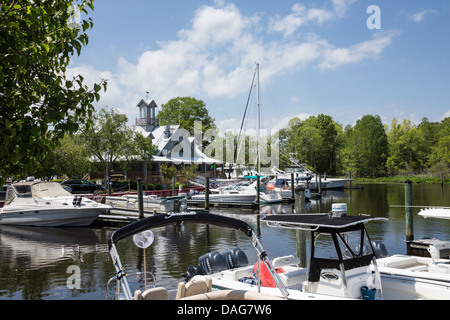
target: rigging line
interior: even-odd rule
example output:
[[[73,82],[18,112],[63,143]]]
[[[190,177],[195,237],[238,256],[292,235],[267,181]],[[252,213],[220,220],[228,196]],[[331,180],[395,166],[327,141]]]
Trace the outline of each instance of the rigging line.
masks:
[[[237,147],[239,144],[241,134],[242,130],[242,129],[246,115],[252,90],[256,74],[256,70],[255,70],[252,81],[248,97],[246,107],[244,113],[243,119],[242,119],[240,131],[238,137],[237,143],[235,147],[234,158],[235,159],[236,159],[237,151]]]

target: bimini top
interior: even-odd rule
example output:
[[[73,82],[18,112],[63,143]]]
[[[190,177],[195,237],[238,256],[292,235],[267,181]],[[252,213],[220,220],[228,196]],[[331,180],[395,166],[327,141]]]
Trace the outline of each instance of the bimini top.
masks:
[[[328,214],[282,214],[267,216],[260,220],[265,222],[270,226],[275,226],[291,228],[304,229],[312,231],[322,228],[343,229],[363,223],[375,220],[387,221],[387,218],[382,218],[365,215],[353,216],[335,216]]]
[[[109,242],[109,248],[120,240],[124,238],[149,229],[186,222],[189,223],[198,223],[218,225],[241,230],[249,237],[251,237],[253,233],[252,229],[246,222],[236,219],[224,216],[212,214],[205,211],[186,211],[184,212],[177,212],[173,213],[159,214],[145,218],[121,228],[115,231],[111,236]]]

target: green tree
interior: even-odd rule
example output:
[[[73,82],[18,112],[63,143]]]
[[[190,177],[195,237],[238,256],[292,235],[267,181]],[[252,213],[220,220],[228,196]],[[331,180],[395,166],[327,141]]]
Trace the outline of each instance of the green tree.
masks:
[[[24,175],[32,171],[36,163],[40,161],[52,152],[66,133],[77,132],[80,122],[86,122],[94,109],[92,103],[98,99],[102,86],[106,91],[106,81],[94,85],[92,90],[83,84],[83,77],[79,75],[69,80],[65,73],[71,57],[75,53],[79,55],[83,46],[89,42],[86,31],[94,26],[91,18],[80,22],[79,29],[70,24],[74,5],[72,0],[56,0],[52,1],[36,0],[32,2],[25,0],[11,0],[0,5],[0,137],[2,144],[0,151],[0,174],[4,177],[12,175]],[[80,0],[76,6],[81,14],[88,14],[88,9],[94,10],[93,2],[88,0]]]
[[[176,175],[177,171],[176,167],[170,164],[165,164],[165,163],[160,165],[160,171],[165,183],[172,183],[172,178]]]
[[[103,108],[97,113],[93,115],[90,126],[84,126],[80,132],[80,138],[85,145],[88,154],[93,157],[95,162],[100,163],[103,169],[107,161],[110,165],[110,169],[115,162],[119,162],[122,168],[127,168],[139,160],[143,161],[150,162],[157,149],[152,144],[151,137],[144,137],[141,133],[137,132],[133,126],[129,126],[127,116],[119,113],[113,109]]]
[[[450,169],[450,117],[443,120],[439,126],[439,130],[436,137],[437,139],[436,144],[432,148],[432,153],[430,157],[430,161],[435,167],[439,167],[441,169]]]
[[[428,151],[427,142],[423,134],[419,130],[410,120],[404,119],[400,125],[397,119],[393,118],[388,134],[390,151],[390,155],[387,162],[389,171],[392,173],[396,173],[401,171],[416,172],[422,171],[427,166]]]
[[[89,171],[91,164],[86,151],[84,144],[80,143],[78,136],[65,135],[60,144],[56,149],[54,153],[54,168],[56,175],[61,176],[66,176],[69,178],[81,178],[86,175]]]
[[[194,133],[194,122],[201,121],[202,125],[202,131],[206,133],[206,130],[216,128],[214,121],[215,121],[209,114],[204,102],[191,97],[178,97],[170,99],[166,104],[163,104],[160,111],[158,112],[157,117],[161,126],[179,124],[184,129],[189,131],[192,136]]]
[[[327,115],[320,114],[317,116],[312,116],[302,122],[297,118],[292,119],[289,124],[287,130],[280,133],[281,148],[280,152],[284,158],[288,154],[293,154],[300,162],[305,162],[310,166],[318,173],[336,174],[338,167],[337,160],[340,147],[340,136],[342,132],[341,126],[334,122],[332,118]]]
[[[357,121],[354,127],[346,126],[344,144],[345,144],[344,151],[345,165],[347,170],[357,171],[360,176],[365,177],[374,177],[383,175],[386,171],[386,163],[389,150],[387,136],[380,116],[366,115]]]

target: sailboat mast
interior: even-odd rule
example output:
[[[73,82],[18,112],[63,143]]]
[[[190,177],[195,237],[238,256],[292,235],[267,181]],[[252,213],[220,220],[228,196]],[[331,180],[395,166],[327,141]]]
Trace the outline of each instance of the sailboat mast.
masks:
[[[259,92],[259,63],[256,62],[257,82],[257,127],[258,125],[257,132],[257,150],[258,172],[257,174],[259,175],[261,171],[260,168],[260,111]]]

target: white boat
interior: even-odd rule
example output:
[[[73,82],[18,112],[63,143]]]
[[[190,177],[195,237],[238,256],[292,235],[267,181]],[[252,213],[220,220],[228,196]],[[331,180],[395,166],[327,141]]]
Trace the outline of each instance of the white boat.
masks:
[[[174,294],[170,288],[172,284],[165,287],[156,285],[156,277],[144,268],[144,272],[134,272],[129,264],[126,270],[115,245],[122,240],[132,236],[135,244],[144,250],[152,244],[154,236],[150,229],[173,225],[179,225],[183,223],[210,224],[226,228],[232,228],[244,232],[253,245],[260,260],[270,270],[275,270],[265,250],[251,227],[244,221],[229,217],[213,214],[203,211],[184,211],[186,212],[171,213],[156,215],[145,218],[116,230],[111,236],[108,242],[108,248],[117,274],[109,280],[106,286],[106,299],[145,300],[169,300],[170,295],[174,295],[175,300],[276,300],[289,298],[288,293],[279,276],[275,271],[269,272],[278,287],[258,292],[250,288],[240,289],[218,290],[214,289],[212,279],[208,276],[196,276],[186,281],[179,281]],[[246,262],[247,256],[238,247],[222,255],[217,251],[205,255],[202,259],[203,270],[217,271],[221,268],[226,269],[239,267],[241,262]],[[296,298],[308,300],[329,299],[336,300],[336,297],[318,294],[305,294],[299,293]],[[146,275],[153,277],[153,285],[149,288],[142,284],[142,277],[146,276],[143,284],[147,284]],[[141,286],[134,290],[130,289],[139,281],[131,282],[136,273],[140,278]],[[115,282],[116,287],[114,291],[109,291]],[[110,292],[114,292],[114,296],[110,296]],[[145,250],[144,252],[144,266],[145,264]]]
[[[282,197],[283,198],[291,198],[292,196],[292,192],[290,180],[292,179],[288,178],[278,177],[277,179],[273,180],[271,180],[271,185],[273,185],[275,189]],[[305,193],[305,200],[308,201],[311,199],[311,193],[310,189],[307,187],[301,190]]]
[[[209,194],[209,203],[235,203],[239,204],[246,203],[255,203],[257,200],[257,183],[256,181],[248,185],[240,183],[218,188],[214,192]],[[269,204],[282,202],[282,196],[274,189],[270,190],[267,188],[267,184],[262,180],[259,193],[261,203]],[[197,194],[192,196],[188,202],[192,201],[197,202],[205,201],[205,194]]]
[[[388,219],[365,216],[349,216],[340,214],[329,213],[325,214],[284,214],[267,216],[260,220],[270,226],[305,230],[311,233],[308,267],[304,268],[296,266],[299,261],[292,256],[279,257],[273,260],[272,265],[279,272],[278,276],[287,290],[288,298],[295,299],[300,299],[307,294],[346,299],[383,299],[387,300],[442,299],[450,299],[449,283],[441,278],[433,281],[429,280],[424,281],[418,277],[407,277],[400,275],[394,275],[381,272],[376,255],[376,249],[365,228],[364,224],[370,221]],[[259,291],[266,294],[280,294],[274,292],[274,281],[265,279],[268,268],[254,264],[231,269],[226,269],[206,275],[197,275],[192,278],[210,277],[214,288],[226,290],[250,290]],[[255,277],[259,272],[261,277]]]
[[[419,282],[440,282],[446,283],[450,288],[450,242],[440,240],[433,238],[427,238],[423,239],[411,240],[407,242],[408,250],[408,255],[397,254],[376,259],[380,273],[386,274],[386,276],[393,276],[409,278],[414,278]],[[450,219],[450,208],[440,207],[438,208],[430,208],[422,209],[418,214],[426,218]],[[450,296],[446,298],[450,299]]]
[[[426,218],[448,219],[450,219],[450,208],[444,207],[438,207],[436,208],[427,208],[421,209],[421,210],[418,214],[423,217]]]
[[[63,188],[60,183],[54,182],[32,181],[13,184],[7,188],[4,207],[0,210],[0,224],[31,226],[47,226],[51,227],[58,226],[89,226],[98,216],[110,207],[96,202],[87,198],[80,196],[74,196]]]
[[[414,278],[416,282],[420,283],[435,282],[443,283],[450,287],[450,242],[433,239],[422,239],[413,241],[416,248],[425,249],[429,254],[429,256],[402,255],[398,254],[377,259],[379,271],[387,277],[402,277],[406,279],[410,278]],[[450,293],[449,293],[443,298],[450,299]]]
[[[296,159],[291,158],[292,165],[286,167],[285,170],[280,170],[279,168],[273,167],[271,170],[276,177],[274,180],[281,178],[287,179],[290,181],[292,172],[294,174],[294,183],[297,188],[306,189],[317,190],[320,182],[318,176],[311,170],[307,168],[305,164],[302,164],[295,160]],[[353,179],[323,177],[321,180],[321,189],[340,189],[344,188],[349,181]]]
[[[143,200],[143,205],[144,215],[149,214],[171,212],[179,211],[181,203],[179,202],[181,197],[175,197],[174,199],[168,198],[161,199],[155,195],[142,196]],[[112,214],[116,214],[139,215],[139,210],[138,195],[124,195],[122,196],[109,196],[105,197],[105,204],[111,206],[110,213]]]

